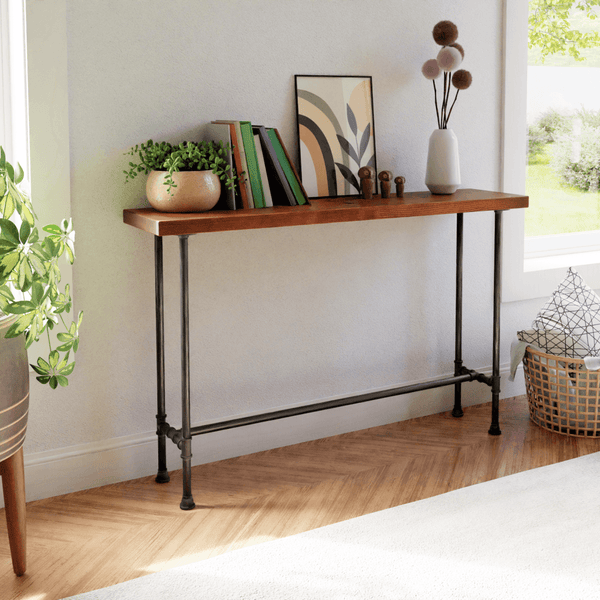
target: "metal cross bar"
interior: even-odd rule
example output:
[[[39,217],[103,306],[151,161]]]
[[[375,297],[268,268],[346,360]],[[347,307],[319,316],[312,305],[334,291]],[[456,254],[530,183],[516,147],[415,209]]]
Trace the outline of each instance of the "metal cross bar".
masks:
[[[443,378],[417,384],[413,384],[364,394],[304,405],[227,420],[199,426],[191,427],[191,436],[226,430],[238,427],[250,425],[341,407],[430,389],[472,381],[480,381],[486,383],[490,378],[481,373],[462,367],[460,375]],[[180,449],[185,439],[181,429],[176,429],[165,423],[162,430],[165,435],[171,439]]]

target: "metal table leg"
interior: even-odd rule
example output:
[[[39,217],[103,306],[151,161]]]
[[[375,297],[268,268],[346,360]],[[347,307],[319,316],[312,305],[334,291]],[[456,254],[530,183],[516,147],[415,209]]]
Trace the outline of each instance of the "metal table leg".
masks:
[[[462,356],[462,291],[463,245],[463,214],[458,212],[457,217],[456,244],[456,289],[455,312],[455,366],[454,375],[458,376],[462,374],[463,365]],[[452,416],[457,417],[463,417],[463,413],[461,396],[461,382],[455,384],[455,401]]]
[[[500,316],[501,294],[502,240],[502,211],[498,210],[495,213],[495,233],[494,256],[494,280],[493,303],[493,332],[492,399],[492,419],[489,434],[494,435],[500,435],[499,416],[500,372]]]
[[[182,428],[178,430],[166,423],[164,373],[164,332],[162,238],[155,236],[156,295],[157,362],[158,410],[157,418],[159,443],[159,472],[156,480],[160,482],[169,480],[166,464],[165,437],[169,437],[181,450],[183,477],[183,492],[180,509],[189,510],[195,507],[191,487],[191,449],[192,435],[196,435],[318,411],[447,385],[455,385],[455,403],[452,415],[459,418],[463,413],[461,402],[461,383],[476,380],[492,386],[492,421],[489,431],[490,435],[500,435],[499,418],[500,371],[500,331],[502,211],[495,211],[494,284],[493,323],[493,370],[492,378],[464,367],[462,361],[463,214],[457,214],[455,337],[455,375],[421,384],[404,386],[376,393],[365,394],[288,409],[191,428],[189,328],[188,235],[180,235],[181,333]]]
[[[182,426],[181,433],[182,437],[181,452],[183,475],[183,494],[180,509],[189,510],[195,508],[191,487],[191,460],[192,456],[191,447],[192,438],[191,434],[190,403],[190,370],[189,347],[189,294],[188,271],[188,235],[179,235],[180,257],[181,307],[181,370],[182,404]]]
[[[154,236],[155,266],[155,299],[156,321],[156,356],[157,378],[157,413],[158,459],[158,472],[155,480],[159,483],[166,483],[170,481],[166,460],[166,437],[163,426],[166,422],[165,381],[164,338],[164,304],[163,281],[163,241],[161,236]]]

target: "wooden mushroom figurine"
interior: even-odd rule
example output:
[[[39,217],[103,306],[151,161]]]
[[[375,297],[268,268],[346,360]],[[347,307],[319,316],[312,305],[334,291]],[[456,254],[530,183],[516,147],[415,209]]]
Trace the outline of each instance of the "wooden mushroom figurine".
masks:
[[[358,174],[361,180],[361,188],[364,199],[372,199],[373,197],[375,182],[375,171],[373,167],[364,166],[359,169]]]
[[[393,176],[391,171],[384,170],[380,172],[378,177],[381,183],[381,198],[390,198],[391,194],[391,183]]]
[[[405,177],[401,176],[399,176],[394,179],[394,181],[396,185],[396,193],[397,197],[403,197],[404,191]]]

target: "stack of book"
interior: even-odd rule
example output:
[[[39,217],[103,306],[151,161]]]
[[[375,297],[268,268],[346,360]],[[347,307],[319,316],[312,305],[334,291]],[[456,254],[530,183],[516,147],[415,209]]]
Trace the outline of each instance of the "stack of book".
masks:
[[[277,205],[295,206],[309,204],[308,199],[297,172],[291,160],[277,129],[262,126],[252,125],[249,121],[219,120],[206,125],[204,135],[207,140],[221,141],[231,149],[228,157],[238,176],[238,184],[235,192],[225,189],[227,208],[232,209],[262,208]]]

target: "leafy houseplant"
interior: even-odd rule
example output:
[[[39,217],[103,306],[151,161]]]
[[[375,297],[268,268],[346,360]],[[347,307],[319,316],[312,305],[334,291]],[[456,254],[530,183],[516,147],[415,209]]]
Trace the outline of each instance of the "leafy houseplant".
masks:
[[[230,189],[234,190],[236,177],[226,157],[227,147],[221,142],[183,142],[177,145],[173,145],[165,141],[158,143],[148,140],[147,142],[137,145],[124,154],[137,158],[138,160],[129,162],[129,170],[125,170],[126,182],[134,178],[140,173],[148,174],[153,170],[167,172],[164,182],[170,195],[177,186],[173,179],[173,173],[210,170]]]
[[[5,151],[0,145],[0,321],[12,316],[14,321],[6,332],[5,338],[14,338],[25,334],[25,347],[29,348],[42,334],[47,333],[49,348],[48,360],[38,357],[36,365],[31,365],[38,375],[37,380],[43,384],[49,384],[51,388],[68,385],[68,377],[73,371],[76,362],[69,362],[70,351],[76,352],[79,344],[79,330],[83,314],[79,313],[77,320],[67,325],[63,315],[70,312],[72,303],[68,284],[61,293],[59,286],[61,275],[58,260],[64,253],[72,265],[74,260],[74,234],[71,221],[63,220],[61,225],[49,225],[42,228],[47,235],[41,239],[36,223],[36,216],[30,199],[20,186],[25,175],[19,164],[16,170],[6,159]],[[60,322],[65,329],[56,335],[60,344],[54,350],[49,332]]]

